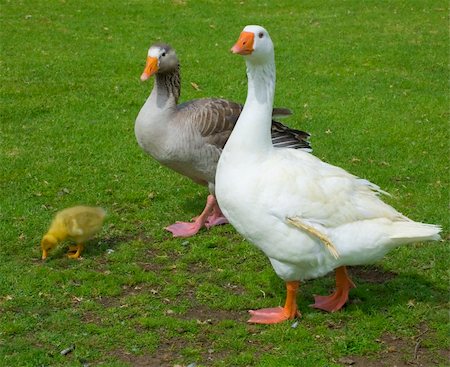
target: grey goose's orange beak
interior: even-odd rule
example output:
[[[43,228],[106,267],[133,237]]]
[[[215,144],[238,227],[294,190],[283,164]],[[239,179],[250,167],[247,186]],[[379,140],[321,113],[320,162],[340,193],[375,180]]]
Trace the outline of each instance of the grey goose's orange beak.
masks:
[[[143,72],[140,77],[141,81],[145,81],[153,75],[158,71],[158,58],[148,56],[147,59],[145,68]]]

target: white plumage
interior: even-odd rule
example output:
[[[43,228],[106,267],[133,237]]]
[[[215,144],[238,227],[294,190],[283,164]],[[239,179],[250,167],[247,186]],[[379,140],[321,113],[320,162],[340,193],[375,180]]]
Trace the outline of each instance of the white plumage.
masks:
[[[290,285],[302,280],[322,276],[338,267],[337,292],[344,295],[316,298],[316,307],[329,311],[334,311],[343,305],[353,284],[346,274],[345,265],[356,265],[370,263],[379,259],[396,246],[406,243],[439,239],[440,226],[413,222],[380,199],[379,194],[384,192],[376,185],[352,175],[340,168],[326,163],[306,152],[286,149],[274,149],[270,140],[270,124],[275,84],[275,69],[273,44],[266,30],[258,26],[246,26],[232,51],[244,55],[247,63],[248,93],[244,108],[219,160],[216,176],[216,193],[218,202],[229,222],[244,236],[268,256],[277,274],[288,283],[288,299]],[[267,323],[279,322],[296,315],[297,311],[294,296],[294,304],[287,305],[283,308],[254,311],[250,322]],[[334,249],[338,256],[333,255]]]

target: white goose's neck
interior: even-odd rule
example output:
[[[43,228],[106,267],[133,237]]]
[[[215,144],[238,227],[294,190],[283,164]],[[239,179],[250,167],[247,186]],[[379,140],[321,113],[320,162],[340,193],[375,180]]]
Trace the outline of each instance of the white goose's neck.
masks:
[[[273,58],[268,63],[260,64],[255,64],[247,61],[248,93],[244,107],[235,127],[227,143],[234,149],[256,151],[266,151],[272,149],[271,134],[272,113],[276,79],[275,70],[275,63]]]

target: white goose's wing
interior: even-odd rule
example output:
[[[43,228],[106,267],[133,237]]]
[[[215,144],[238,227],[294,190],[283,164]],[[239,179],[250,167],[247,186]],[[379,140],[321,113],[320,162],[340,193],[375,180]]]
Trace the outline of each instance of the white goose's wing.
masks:
[[[263,171],[270,172],[264,179],[264,187],[273,192],[269,193],[274,200],[271,213],[282,219],[289,218],[300,218],[309,224],[316,224],[330,228],[362,220],[378,218],[387,218],[393,220],[408,220],[406,217],[384,202],[378,197],[380,193],[385,193],[376,185],[368,181],[357,177],[338,167],[328,164],[309,154],[300,151],[284,150],[274,150],[277,159],[269,160],[263,164]]]

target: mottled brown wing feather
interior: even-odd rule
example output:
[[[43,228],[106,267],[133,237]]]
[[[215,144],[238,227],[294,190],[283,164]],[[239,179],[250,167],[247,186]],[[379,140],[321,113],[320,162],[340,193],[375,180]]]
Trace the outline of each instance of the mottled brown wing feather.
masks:
[[[211,98],[194,100],[178,105],[178,110],[184,110],[193,115],[192,122],[208,144],[213,144],[222,150],[238,119],[243,107],[242,105],[228,100]],[[303,131],[290,128],[274,120],[272,122],[272,141],[275,147],[287,147],[297,149],[311,149],[308,139],[310,135]],[[292,114],[291,110],[284,108],[274,108],[273,115],[280,117],[286,117]]]
[[[206,142],[222,149],[229,137],[241,112],[242,108],[240,104],[222,99],[209,98],[207,99],[200,99],[194,100],[178,105],[178,110],[191,115],[190,120],[203,137]]]

